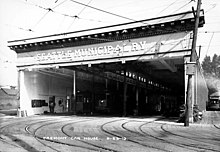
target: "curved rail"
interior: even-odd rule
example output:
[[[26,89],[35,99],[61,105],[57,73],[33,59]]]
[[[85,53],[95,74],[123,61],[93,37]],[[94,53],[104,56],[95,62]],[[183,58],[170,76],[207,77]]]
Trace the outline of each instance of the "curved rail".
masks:
[[[76,140],[78,141],[89,145],[95,147],[99,149],[95,149],[99,151],[101,150],[113,152],[120,152],[117,150],[113,149],[102,146],[95,144],[82,140]],[[62,126],[61,130],[66,136],[71,137],[71,135],[69,135],[69,134],[65,132],[64,128],[71,124],[71,125],[77,123],[84,122],[82,121],[78,121],[80,122],[69,123],[65,125]]]
[[[126,136],[116,133],[112,133],[114,132],[109,131],[106,129],[105,128],[106,125],[117,121],[122,121],[120,120],[112,120],[114,121],[110,121],[106,123],[105,122],[102,126],[101,124],[101,130],[106,133],[110,135],[115,136],[119,138],[123,138]],[[170,151],[162,149],[162,148],[150,145],[145,144],[135,140],[128,138],[126,138],[126,141],[128,141],[142,146],[147,148],[151,148],[152,149],[165,151],[170,152]],[[121,124],[121,128],[124,129],[122,126]],[[122,120],[124,120],[123,118]]]
[[[70,146],[80,148],[86,149],[87,150],[98,151],[97,149],[88,147],[75,144],[63,142],[51,139],[45,138],[41,136],[37,135],[37,132],[41,130],[43,127],[47,127],[58,123],[68,121],[66,120],[62,120],[64,121],[53,122],[41,125],[35,129],[34,130],[32,133],[29,129],[30,127],[30,125],[25,127],[26,131],[33,135],[38,141],[42,143],[40,140],[47,141],[59,144]],[[49,147],[54,150],[57,151],[59,150],[55,149],[54,148],[43,143],[45,146]],[[78,122],[87,121],[89,120],[79,120],[81,121],[77,121]],[[67,124],[75,123],[76,121],[69,123]]]

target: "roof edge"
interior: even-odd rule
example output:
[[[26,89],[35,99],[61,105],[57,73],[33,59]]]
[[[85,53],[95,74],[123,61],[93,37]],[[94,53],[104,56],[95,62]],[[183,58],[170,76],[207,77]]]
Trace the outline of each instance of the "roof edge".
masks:
[[[82,32],[93,31],[101,29],[105,29],[115,27],[126,25],[137,23],[139,23],[149,21],[165,18],[181,15],[192,13],[192,11],[187,11],[185,12],[174,14],[163,16],[153,18],[142,20],[131,22],[124,23],[112,25],[101,27],[94,28],[90,29],[81,30],[70,32],[56,34],[41,36],[29,38],[15,40],[9,41],[7,42],[10,43],[23,42],[31,40],[46,38],[53,37],[61,36],[65,36],[76,33]],[[202,14],[204,15],[204,10],[201,10]],[[145,26],[148,26],[147,22]],[[149,25],[151,25],[150,23]]]

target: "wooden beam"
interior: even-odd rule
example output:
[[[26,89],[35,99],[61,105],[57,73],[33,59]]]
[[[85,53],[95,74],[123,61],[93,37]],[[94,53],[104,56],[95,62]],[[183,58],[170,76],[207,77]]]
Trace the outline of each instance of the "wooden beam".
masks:
[[[175,65],[171,60],[166,61],[163,59],[159,59],[161,60],[157,60],[161,63],[168,69],[172,72],[177,72],[177,69]]]

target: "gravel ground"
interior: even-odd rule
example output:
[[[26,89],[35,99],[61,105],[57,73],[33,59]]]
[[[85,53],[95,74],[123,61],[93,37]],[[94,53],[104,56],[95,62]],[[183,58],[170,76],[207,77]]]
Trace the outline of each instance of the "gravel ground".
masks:
[[[169,119],[158,116],[152,117],[133,118],[129,117],[99,117],[95,116],[91,117],[89,116],[42,115],[18,118],[19,117],[0,114],[0,152],[21,152],[25,151],[32,152],[70,152],[74,151],[79,152],[92,152],[97,151],[110,152],[108,151],[117,152],[156,152],[165,151],[169,152],[172,151],[176,152],[197,151],[220,151],[220,111],[207,111],[204,115],[203,119],[198,123],[190,124],[190,127],[184,127],[184,123],[176,123],[176,119],[172,118]]]

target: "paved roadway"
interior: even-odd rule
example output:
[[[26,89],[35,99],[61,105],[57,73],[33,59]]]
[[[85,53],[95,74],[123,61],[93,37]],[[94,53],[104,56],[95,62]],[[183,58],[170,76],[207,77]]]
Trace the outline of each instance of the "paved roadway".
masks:
[[[81,152],[93,152],[97,151],[104,152],[158,152],[162,151],[169,152],[173,151],[184,152],[199,151],[197,152],[212,151],[216,152],[220,150],[220,111],[213,111],[211,112],[206,112],[204,118],[200,123],[192,124],[188,127],[184,127],[183,123],[176,123],[176,119],[168,119],[157,116],[153,117],[132,118],[126,117],[106,117],[70,116],[58,116],[46,115],[26,117],[20,118],[12,116],[0,115],[0,152],[22,152],[26,151],[33,152],[74,152],[72,151]]]

